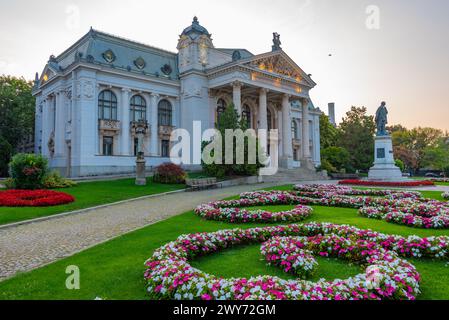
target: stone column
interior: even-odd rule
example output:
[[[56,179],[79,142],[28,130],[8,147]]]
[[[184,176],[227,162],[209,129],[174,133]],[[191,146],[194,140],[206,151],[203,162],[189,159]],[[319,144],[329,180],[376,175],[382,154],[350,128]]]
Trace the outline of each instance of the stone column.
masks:
[[[302,142],[301,140],[303,159],[303,164],[304,162],[307,166],[307,163],[311,162],[310,144],[309,125],[309,111],[308,107],[309,101],[308,99],[303,99],[302,102]]]
[[[240,117],[242,116],[241,95],[241,88],[242,86],[240,82],[237,81],[233,83],[233,101],[235,108],[237,112]]]
[[[150,155],[154,157],[155,157],[159,156],[158,139],[158,108],[157,101],[159,96],[156,94],[151,94],[150,97],[150,106],[151,112],[150,125],[151,129],[150,148]]]
[[[126,88],[122,88],[122,96],[121,121],[122,125],[121,126],[122,130],[121,131],[120,150],[120,154],[126,156],[130,156],[130,89]]]
[[[284,93],[282,100],[282,108],[283,126],[282,124],[283,132],[283,155],[282,159],[281,164],[284,168],[291,169],[293,166],[292,160],[293,162],[292,131],[292,124],[291,111],[290,96]]]
[[[267,94],[268,90],[263,88],[260,89],[259,98],[259,113],[258,111],[259,118],[259,122],[258,129],[267,130],[268,130],[267,111]],[[267,146],[267,140],[263,141],[260,141],[261,145],[261,146],[264,150],[266,153],[268,151]],[[268,131],[267,134],[267,139],[269,138],[268,135]]]
[[[64,102],[65,95],[65,91],[60,91],[56,94],[55,117],[56,117],[55,122],[55,157],[62,157],[65,152],[65,125],[66,121],[65,116],[65,100]]]
[[[43,156],[47,157],[49,156],[49,152],[47,144],[51,133],[50,112],[50,106],[51,106],[49,97],[46,97],[44,101],[43,100],[42,113],[42,135],[41,140],[42,138],[41,152]]]

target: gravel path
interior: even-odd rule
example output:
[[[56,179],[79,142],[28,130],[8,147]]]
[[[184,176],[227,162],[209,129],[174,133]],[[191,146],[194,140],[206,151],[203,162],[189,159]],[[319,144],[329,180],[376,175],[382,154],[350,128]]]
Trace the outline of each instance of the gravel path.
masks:
[[[242,192],[264,188],[276,185],[277,184],[261,184],[249,186],[241,186],[197,192],[184,192],[157,197],[149,199],[138,200],[90,211],[84,213],[64,216],[48,220],[13,227],[0,230],[0,281],[13,276],[17,273],[28,271],[76,253],[87,248],[145,226],[191,210],[201,203],[217,200],[236,195]]]

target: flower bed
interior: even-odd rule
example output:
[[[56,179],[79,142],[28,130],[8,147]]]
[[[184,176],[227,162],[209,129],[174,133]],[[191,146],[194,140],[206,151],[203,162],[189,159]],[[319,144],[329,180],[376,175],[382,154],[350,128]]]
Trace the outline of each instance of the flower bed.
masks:
[[[314,205],[351,208],[359,209],[359,214],[368,218],[384,220],[388,222],[420,228],[435,229],[440,229],[449,228],[449,204],[445,202],[422,198],[420,192],[415,192],[391,190],[356,190],[351,188],[331,185],[311,185],[307,186],[299,185],[295,187],[295,191],[266,191],[250,192],[242,194],[241,197],[246,200],[263,199],[268,199],[275,204],[291,204]],[[351,195],[370,195],[378,197],[364,196],[348,196]]]
[[[304,243],[306,238],[276,237],[262,244],[261,251],[262,255],[264,256],[269,265],[273,265],[282,268],[285,272],[294,274],[302,278],[307,278],[313,274],[318,264],[313,256],[311,251],[305,250],[306,244]]]
[[[449,228],[449,207],[445,202],[433,201],[426,203],[407,202],[398,200],[393,204],[388,206],[366,207],[359,209],[360,214],[369,218],[379,219],[398,224],[429,229],[442,229]]]
[[[367,186],[390,187],[412,187],[427,186],[431,186],[435,185],[433,181],[427,180],[418,181],[420,180],[413,181],[401,182],[385,182],[379,181],[357,180],[342,180],[338,182],[341,185],[354,185]]]
[[[263,300],[274,299],[278,300],[361,299],[414,299],[419,293],[419,275],[414,267],[400,257],[434,258],[448,259],[449,237],[440,237],[420,238],[416,236],[406,237],[382,234],[369,230],[363,230],[348,226],[323,223],[306,224],[247,229],[222,230],[217,232],[193,234],[180,236],[176,241],[167,244],[155,251],[152,258],[145,263],[146,267],[145,277],[148,292],[164,299],[192,299]],[[214,253],[234,246],[261,243],[280,237],[293,237],[307,237],[306,247],[320,254],[337,257],[360,263],[368,267],[367,272],[345,280],[311,282],[303,280],[285,280],[271,276],[261,276],[248,279],[242,278],[223,279],[206,273],[191,266],[188,261],[197,257]],[[373,274],[374,269],[376,282],[369,281]]]
[[[67,204],[75,201],[74,197],[70,195],[65,193],[48,190],[8,190],[6,191],[0,191],[0,206],[13,207],[41,207],[54,206],[58,205]]]
[[[446,192],[442,194],[442,197],[447,200],[449,200],[449,192]]]
[[[271,212],[263,210],[249,210],[237,208],[241,206],[251,206],[264,205],[272,203],[279,203],[276,201],[283,201],[284,197],[280,195],[277,197],[267,198],[261,197],[249,200],[245,199],[226,201],[219,201],[199,206],[195,209],[195,213],[201,217],[208,220],[225,221],[233,223],[261,222],[265,223],[282,222],[296,222],[304,220],[311,215],[313,211],[310,207],[299,205],[292,210],[280,212]]]

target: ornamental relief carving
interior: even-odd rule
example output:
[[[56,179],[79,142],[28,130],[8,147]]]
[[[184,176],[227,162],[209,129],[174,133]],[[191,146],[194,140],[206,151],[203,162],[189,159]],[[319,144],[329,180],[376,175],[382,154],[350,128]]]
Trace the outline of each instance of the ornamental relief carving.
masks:
[[[273,56],[271,57],[265,58],[253,61],[251,64],[252,66],[269,72],[278,74],[292,78],[299,82],[301,81],[302,77],[300,73],[287,61],[283,58],[279,56]]]
[[[202,89],[200,85],[190,85],[190,86],[184,89],[183,93],[182,93],[184,97],[191,97],[195,96],[200,97]]]
[[[93,82],[89,81],[85,82],[83,82],[83,92],[84,98],[91,99],[94,97],[94,86]]]
[[[94,83],[91,81],[77,81],[75,84],[75,97],[78,99],[84,98],[85,99],[93,99],[95,94],[95,90]]]

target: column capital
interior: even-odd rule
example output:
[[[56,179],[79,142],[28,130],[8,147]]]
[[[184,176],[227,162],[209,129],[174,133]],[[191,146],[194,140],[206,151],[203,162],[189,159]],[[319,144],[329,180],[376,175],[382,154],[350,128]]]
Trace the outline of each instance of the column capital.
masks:
[[[282,95],[283,99],[289,99],[289,101],[292,96],[291,94],[284,94]]]
[[[266,88],[260,88],[259,92],[262,94],[267,94],[270,90]]]
[[[154,98],[158,98],[161,96],[159,94],[155,93],[150,93],[150,97]]]
[[[238,81],[237,79],[235,82],[234,80],[231,84],[233,88],[241,88],[243,86],[242,82]]]
[[[129,93],[132,91],[130,90],[132,89],[128,88],[125,87],[120,90],[124,93]]]

